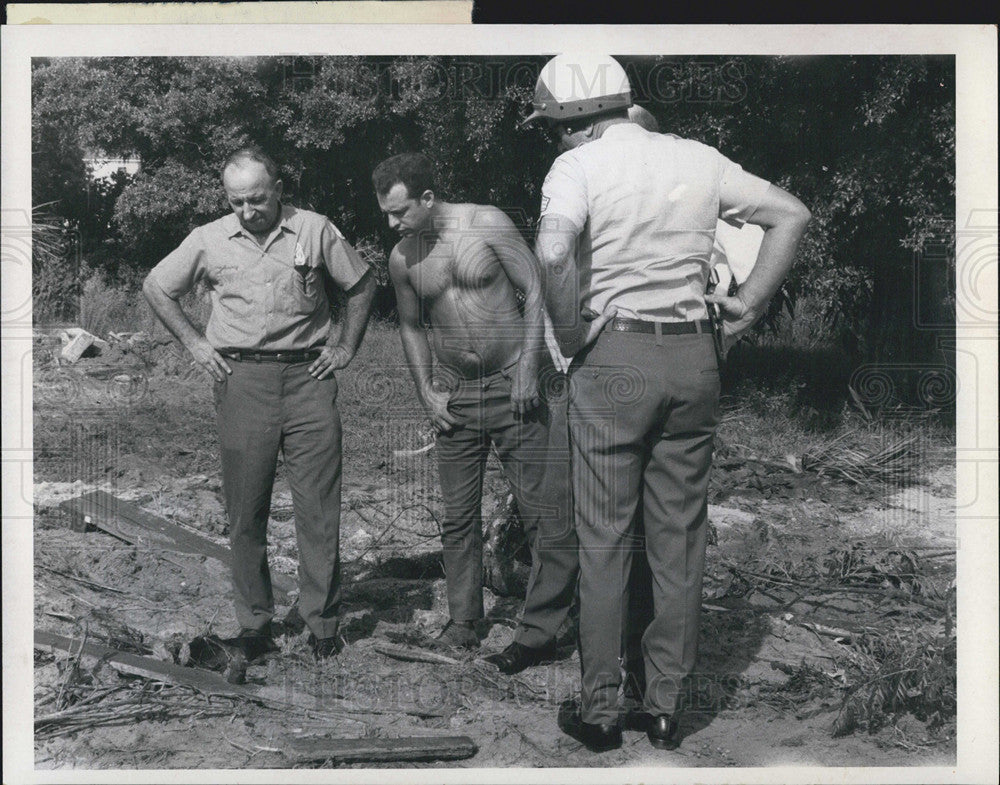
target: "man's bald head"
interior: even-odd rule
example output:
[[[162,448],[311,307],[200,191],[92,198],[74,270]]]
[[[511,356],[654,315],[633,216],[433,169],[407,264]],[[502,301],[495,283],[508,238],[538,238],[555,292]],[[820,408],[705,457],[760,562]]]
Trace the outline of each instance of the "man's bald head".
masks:
[[[234,151],[226,160],[221,171],[223,178],[227,169],[231,167],[244,168],[249,165],[256,164],[263,166],[268,176],[274,181],[279,181],[279,171],[275,161],[258,146],[248,146]]]

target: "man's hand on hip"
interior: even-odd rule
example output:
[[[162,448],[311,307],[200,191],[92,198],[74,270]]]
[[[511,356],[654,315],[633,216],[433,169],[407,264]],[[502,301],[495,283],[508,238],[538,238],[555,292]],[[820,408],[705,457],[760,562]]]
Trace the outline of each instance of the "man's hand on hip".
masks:
[[[320,356],[309,366],[309,372],[315,379],[323,379],[328,377],[335,371],[346,367],[352,359],[352,355],[343,347],[337,345],[333,347],[325,346],[321,349]]]
[[[227,375],[232,373],[231,369],[224,357],[215,350],[204,337],[200,337],[186,346],[194,361],[213,377],[217,381],[223,381]]]
[[[575,328],[575,332],[571,336],[557,335],[561,352],[566,357],[571,358],[594,341],[603,330],[607,323],[618,315],[618,307],[607,305],[603,313],[598,315],[590,322]]]
[[[451,429],[458,423],[458,419],[448,409],[451,397],[450,393],[436,391],[430,383],[423,391],[423,397],[427,412],[436,431],[440,433]]]
[[[747,332],[759,318],[760,312],[752,308],[737,295],[733,296],[706,294],[705,299],[707,303],[717,305],[720,310],[723,324],[725,341],[727,351]]]

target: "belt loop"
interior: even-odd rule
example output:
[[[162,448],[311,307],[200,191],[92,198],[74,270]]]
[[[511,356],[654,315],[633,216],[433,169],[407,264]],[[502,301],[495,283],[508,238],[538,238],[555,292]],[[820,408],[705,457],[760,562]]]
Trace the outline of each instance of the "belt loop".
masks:
[[[702,320],[695,320],[696,333],[698,334],[702,334],[703,332],[703,327]]]
[[[657,346],[663,346],[662,335],[662,326],[661,322],[656,321],[658,322],[654,322],[654,326],[656,338],[655,342]]]

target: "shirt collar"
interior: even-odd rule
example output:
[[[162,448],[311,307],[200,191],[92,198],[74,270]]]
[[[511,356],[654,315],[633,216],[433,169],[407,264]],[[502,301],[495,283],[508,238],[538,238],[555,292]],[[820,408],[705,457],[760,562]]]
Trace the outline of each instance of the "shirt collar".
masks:
[[[630,122],[626,123],[617,123],[606,128],[602,136],[615,136],[620,134],[631,135],[635,130],[644,131],[645,129],[635,123]]]
[[[297,230],[295,226],[294,218],[298,211],[292,206],[281,204],[281,217],[279,221],[278,226],[283,232],[286,231],[292,234],[297,234]],[[235,213],[230,212],[225,218],[224,228],[228,239],[238,236],[250,237],[239,222],[239,220]]]

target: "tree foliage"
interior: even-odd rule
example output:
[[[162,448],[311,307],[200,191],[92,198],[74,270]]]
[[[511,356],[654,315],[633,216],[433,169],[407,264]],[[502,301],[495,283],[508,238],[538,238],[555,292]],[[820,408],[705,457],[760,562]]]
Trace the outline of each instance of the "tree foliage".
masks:
[[[33,73],[33,183],[35,203],[56,201],[55,211],[79,225],[85,250],[104,247],[106,265],[152,266],[194,227],[225,210],[217,171],[232,149],[252,141],[262,145],[279,161],[290,201],[326,214],[379,265],[392,241],[373,195],[369,175],[380,160],[400,151],[422,149],[439,164],[439,189],[448,199],[495,204],[505,208],[530,237],[542,180],[555,152],[537,130],[519,130],[542,58],[385,57],[152,58],[37,59]],[[819,305],[827,326],[853,348],[890,356],[928,355],[935,335],[910,329],[919,307],[946,323],[954,306],[954,255],[944,252],[918,290],[926,302],[914,302],[916,275],[928,275],[928,266],[915,264],[929,246],[953,248],[955,90],[953,57],[622,57],[639,102],[657,115],[663,129],[711,144],[747,169],[796,193],[815,216],[785,290],[788,304],[805,299]],[[92,151],[142,158],[140,175],[99,187],[89,183],[82,157]]]

